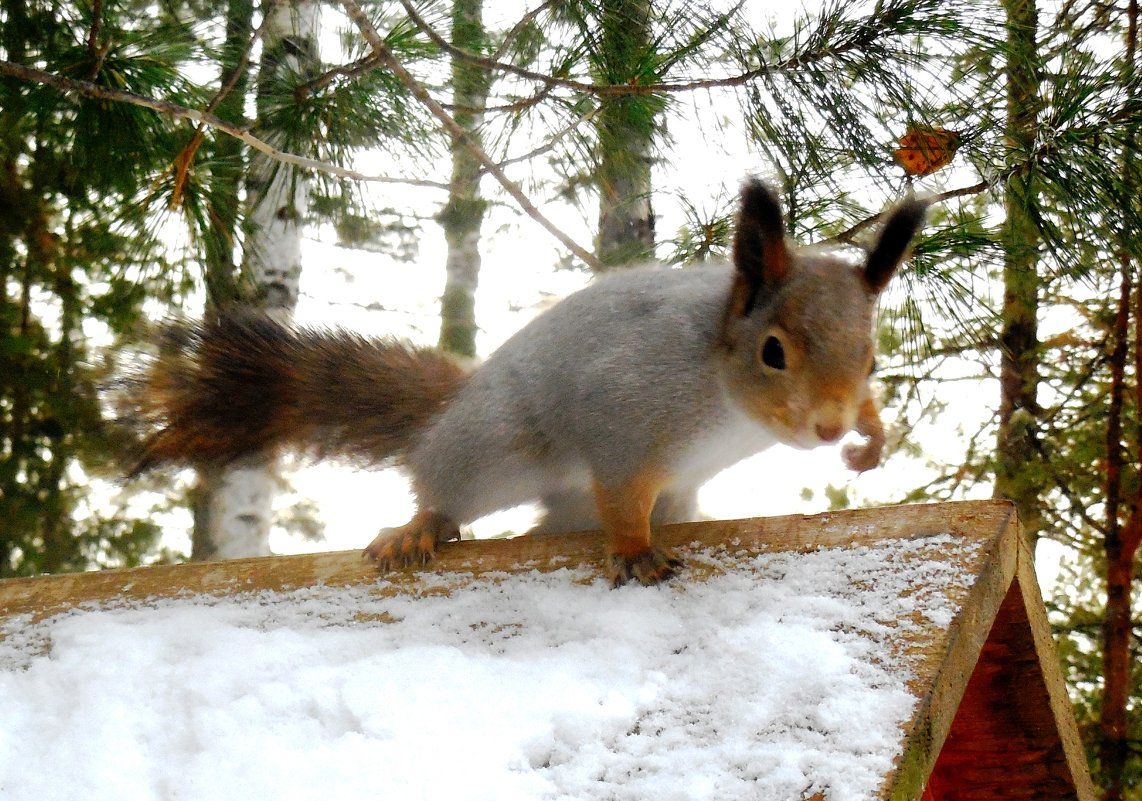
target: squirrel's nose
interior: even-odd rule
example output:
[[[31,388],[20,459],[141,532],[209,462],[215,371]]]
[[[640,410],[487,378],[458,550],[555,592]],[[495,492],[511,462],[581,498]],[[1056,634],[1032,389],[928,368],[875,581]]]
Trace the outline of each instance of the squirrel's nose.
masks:
[[[827,423],[816,423],[815,428],[817,436],[824,442],[834,442],[840,439],[844,432],[842,425],[836,422],[831,422]]]

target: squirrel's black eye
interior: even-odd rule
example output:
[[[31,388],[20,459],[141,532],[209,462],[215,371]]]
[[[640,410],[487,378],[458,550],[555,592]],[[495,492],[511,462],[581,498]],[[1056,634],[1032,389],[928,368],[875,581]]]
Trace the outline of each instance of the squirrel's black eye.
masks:
[[[771,368],[779,370],[784,370],[786,366],[785,356],[783,347],[780,341],[774,336],[769,336],[765,341],[762,348],[761,355],[763,363]]]

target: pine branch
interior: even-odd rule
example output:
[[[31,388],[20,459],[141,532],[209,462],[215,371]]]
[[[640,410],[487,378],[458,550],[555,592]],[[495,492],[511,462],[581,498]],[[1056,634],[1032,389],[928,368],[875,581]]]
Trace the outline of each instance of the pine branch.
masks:
[[[443,107],[432,97],[424,86],[403,66],[383,40],[355,0],[342,0],[342,5],[351,21],[355,24],[381,62],[441,124],[459,145],[468,149],[486,171],[491,173],[527,214],[551,234],[592,270],[598,270],[600,266],[596,258],[544,216],[517,184],[511,180],[495,161],[480,147]]]
[[[546,84],[560,86],[582,92],[592,92],[592,85],[568,79],[563,79],[521,68],[509,63],[501,61],[496,58],[488,58],[455,46],[435,30],[417,11],[409,0],[401,0],[401,4],[409,18],[429,39],[433,44],[449,55],[487,69],[509,74]]]
[[[547,0],[545,2],[525,14],[504,36],[499,46],[492,55],[492,59],[497,61],[501,59],[513,40],[517,37],[527,24],[533,21],[545,11],[561,3],[564,0]]]
[[[248,65],[250,55],[257,42],[262,38],[276,0],[268,0],[260,25],[254,32],[230,73],[225,79],[218,91],[206,106],[205,113],[212,114],[237,85]],[[200,120],[190,140],[169,168],[175,170],[175,180],[170,202],[172,208],[180,205],[182,196],[190,169],[199,148],[205,139],[207,124]]]
[[[511,164],[529,161],[554,149],[558,143],[585,123],[593,121],[599,110],[593,109],[581,115],[563,129],[552,134],[546,143],[520,155],[505,158],[497,164],[501,168]]]
[[[957,197],[980,194],[996,186],[1001,186],[1014,176],[1027,173],[1037,166],[1047,163],[1067,147],[1089,141],[1095,141],[1105,136],[1110,126],[1136,124],[1140,113],[1139,108],[1129,103],[1102,118],[1098,124],[1057,131],[1053,138],[1044,139],[1027,157],[1013,163],[996,173],[972,185],[934,194],[928,197],[929,202],[936,203]],[[863,219],[844,231],[825,240],[818,244],[855,244],[856,235],[881,221],[887,212],[879,212]]]
[[[279,162],[356,181],[374,183],[395,184],[448,190],[448,183],[417,179],[365,174],[351,169],[307,158],[278,149],[251,134],[246,128],[237,126],[210,113],[126,91],[101,86],[88,81],[75,80],[0,59],[0,74],[37,84],[48,86],[66,94],[74,94],[93,99],[124,103],[150,109],[159,113],[201,124],[238,139],[252,148]]]
[[[263,36],[276,0],[267,0],[263,9],[263,18],[258,28],[254,31],[248,44],[243,51],[233,69],[215,95],[207,105],[205,111],[212,114],[234,88],[248,65],[250,56],[256,44]],[[201,133],[204,129],[204,123],[200,122],[197,130]]]
[[[1073,489],[1065,476],[1055,468],[1053,460],[1038,436],[1033,433],[1030,439],[1031,445],[1041,458],[1040,462],[1049,474],[1056,487],[1071,503],[1073,513],[1077,514],[1087,525],[1091,530],[1105,537],[1107,532],[1105,525],[1091,516],[1088,511],[1079,492]]]
[[[109,48],[108,43],[100,43],[103,24],[103,0],[93,0],[92,11],[92,21],[87,40],[87,45],[92,64],[90,71],[90,78],[94,79],[100,72]]]
[[[295,90],[298,97],[303,97],[314,94],[326,87],[339,77],[354,78],[367,73],[381,64],[381,59],[374,53],[348,64],[337,66],[327,71],[318,77],[298,85]]]
[[[823,245],[844,244],[854,245],[856,235],[881,221],[889,211],[885,210],[872,215],[858,222],[844,231],[818,243]],[[930,195],[926,199],[933,204],[957,197],[979,194],[988,190],[1001,180],[999,175],[991,179],[985,179],[973,185]]]
[[[545,86],[530,97],[520,99],[515,101],[492,106],[475,107],[452,103],[441,103],[442,107],[453,113],[484,114],[504,113],[513,114],[518,114],[540,104],[549,98],[554,87],[550,86]]]
[[[858,34],[837,43],[795,54],[788,58],[774,63],[764,63],[736,75],[691,81],[643,84],[635,83],[609,84],[588,83],[532,71],[501,60],[498,56],[490,58],[456,47],[432,27],[417,11],[411,0],[399,0],[409,18],[436,46],[449,55],[488,69],[543,83],[601,97],[621,97],[738,87],[769,75],[796,71],[832,58],[837,58],[853,52],[859,52],[885,30],[869,25],[861,29]]]

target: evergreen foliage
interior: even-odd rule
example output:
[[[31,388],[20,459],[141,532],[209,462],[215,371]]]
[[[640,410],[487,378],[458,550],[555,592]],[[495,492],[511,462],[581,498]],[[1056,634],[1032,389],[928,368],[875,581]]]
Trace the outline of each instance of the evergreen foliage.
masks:
[[[186,262],[163,247],[156,215],[137,201],[175,146],[175,127],[152,111],[118,103],[72,97],[6,77],[0,81],[0,432],[0,576],[81,569],[104,564],[132,565],[155,557],[160,531],[151,508],[131,509],[125,496],[108,508],[97,507],[90,494],[93,480],[118,477],[115,433],[106,426],[98,388],[105,375],[104,356],[123,334],[136,330],[147,303],[166,304],[190,287]],[[128,86],[191,104],[201,99],[183,73],[194,50],[180,23],[165,11],[143,14],[144,4],[123,4],[130,26],[96,25],[90,15],[50,4],[17,2],[0,6],[0,47],[5,58],[115,88]]]

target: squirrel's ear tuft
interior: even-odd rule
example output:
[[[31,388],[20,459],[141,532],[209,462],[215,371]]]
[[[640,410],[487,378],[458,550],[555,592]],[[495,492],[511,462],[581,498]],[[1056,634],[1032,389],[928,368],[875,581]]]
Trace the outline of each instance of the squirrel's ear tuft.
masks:
[[[773,190],[756,178],[750,177],[741,190],[741,203],[733,245],[733,260],[736,270],[731,299],[730,314],[745,315],[751,311],[762,287],[775,287],[784,279],[789,265],[789,256],[785,239],[784,223],[778,198]]]
[[[923,226],[928,206],[927,202],[911,198],[902,202],[891,211],[882,229],[879,237],[869,254],[865,269],[865,278],[870,290],[875,293],[881,292],[892,277],[900,264],[905,258],[912,240]]]

